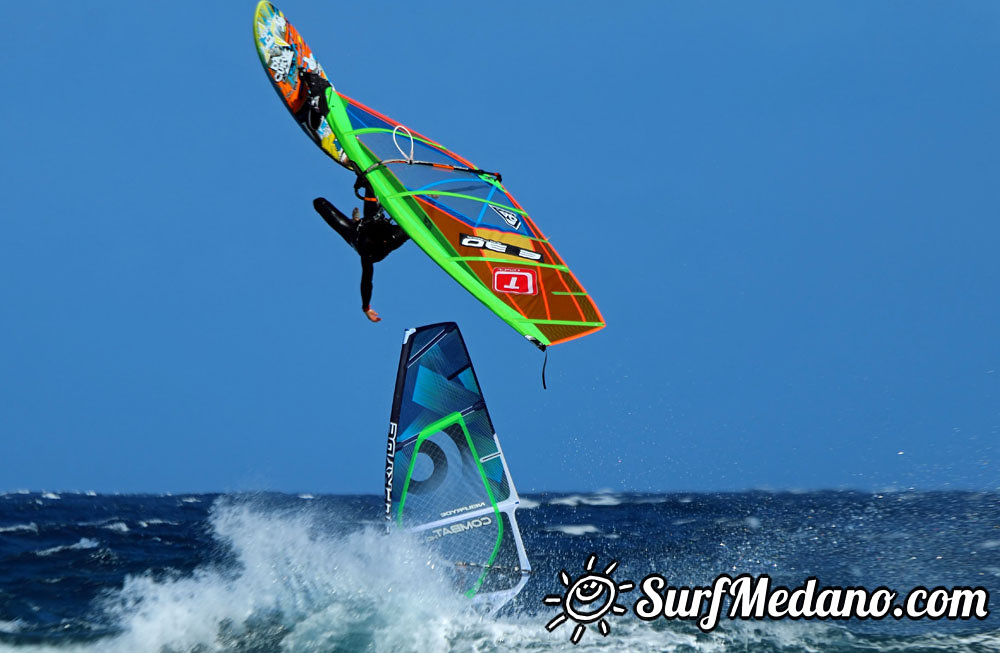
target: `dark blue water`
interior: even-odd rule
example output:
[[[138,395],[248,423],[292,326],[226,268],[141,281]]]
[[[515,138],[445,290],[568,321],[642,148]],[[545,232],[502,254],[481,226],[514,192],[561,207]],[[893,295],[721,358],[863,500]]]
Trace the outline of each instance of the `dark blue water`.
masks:
[[[724,621],[708,635],[689,622],[642,622],[632,615],[609,616],[607,638],[590,627],[575,648],[569,642],[572,622],[548,633],[543,627],[560,609],[542,604],[545,594],[561,594],[560,569],[579,577],[588,554],[597,553],[599,567],[618,559],[615,581],[639,580],[651,571],[665,575],[672,585],[707,585],[720,573],[770,574],[774,580],[793,587],[816,575],[823,586],[886,586],[903,593],[915,586],[983,586],[1000,602],[1000,495],[995,493],[913,492],[878,494],[843,492],[785,493],[754,492],[731,494],[651,495],[611,494],[529,496],[518,515],[534,573],[522,594],[495,617],[476,615],[448,586],[445,573],[414,540],[403,534],[383,534],[379,497],[263,495],[100,496],[27,493],[0,494],[0,650],[165,651],[478,651],[594,649],[642,651],[1000,651],[1000,619],[992,613],[986,620]],[[635,590],[618,600],[630,608],[639,595]]]

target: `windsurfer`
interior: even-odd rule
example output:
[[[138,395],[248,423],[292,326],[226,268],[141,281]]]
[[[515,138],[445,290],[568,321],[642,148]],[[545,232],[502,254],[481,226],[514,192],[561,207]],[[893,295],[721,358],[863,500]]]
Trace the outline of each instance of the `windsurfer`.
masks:
[[[382,321],[377,312],[370,306],[373,284],[374,263],[382,260],[409,238],[400,227],[385,217],[380,205],[368,181],[353,165],[347,162],[358,176],[354,186],[356,195],[363,200],[363,216],[359,217],[359,211],[355,208],[350,219],[325,198],[316,198],[313,203],[315,209],[325,221],[351,245],[360,255],[362,267],[361,290],[362,310],[371,322]],[[319,125],[320,120],[327,112],[326,90],[330,87],[330,82],[320,75],[302,68],[298,73],[307,97],[296,117],[314,129]],[[364,190],[364,197],[359,194],[360,190]]]
[[[322,118],[326,116],[329,110],[326,98],[326,91],[331,85],[329,81],[318,73],[310,71],[304,68],[300,68],[298,73],[300,82],[305,92],[305,98],[299,110],[294,114],[297,120],[305,124],[314,131],[319,129]]]
[[[408,237],[401,227],[392,222],[383,215],[379,204],[367,182],[359,177],[359,186],[365,190],[364,215],[359,218],[359,212],[356,207],[350,219],[326,199],[321,197],[314,199],[313,206],[322,218],[356,250],[361,258],[362,274],[360,287],[363,311],[370,321],[377,322],[381,320],[378,314],[370,305],[373,287],[374,263],[382,260],[406,241]]]

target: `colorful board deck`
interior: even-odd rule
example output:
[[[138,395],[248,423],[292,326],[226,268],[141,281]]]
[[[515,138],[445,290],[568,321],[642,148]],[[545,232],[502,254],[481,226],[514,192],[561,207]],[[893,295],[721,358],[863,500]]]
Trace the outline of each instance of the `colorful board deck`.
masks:
[[[253,22],[254,40],[260,59],[271,82],[285,106],[294,117],[300,112],[306,99],[306,93],[299,79],[299,70],[304,69],[327,78],[326,73],[298,32],[285,18],[281,12],[269,2],[262,0],[257,6]],[[327,120],[324,116],[319,123],[318,129],[313,129],[303,120],[296,120],[303,130],[327,155],[346,167],[347,160]]]

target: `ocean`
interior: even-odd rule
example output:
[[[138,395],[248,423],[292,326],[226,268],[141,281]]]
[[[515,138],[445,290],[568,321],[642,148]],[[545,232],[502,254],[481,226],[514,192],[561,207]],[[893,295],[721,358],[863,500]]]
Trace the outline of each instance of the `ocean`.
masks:
[[[1000,651],[1000,619],[992,602],[984,619],[722,619],[713,630],[704,633],[693,620],[639,619],[633,612],[642,579],[656,572],[674,586],[709,586],[720,574],[769,576],[773,584],[796,588],[815,576],[821,587],[888,587],[903,596],[916,586],[982,588],[1000,602],[1000,494],[969,492],[754,492],[710,494],[635,494],[610,492],[524,496],[517,514],[533,572],[522,594],[496,614],[481,614],[451,588],[441,564],[411,534],[384,532],[380,497],[269,494],[111,495],[22,491],[0,494],[0,651],[188,652],[351,651],[879,651]],[[635,589],[618,592],[616,601],[626,609],[582,626],[577,644],[570,642],[577,624],[571,618],[549,630],[545,628],[563,609],[542,599],[566,593],[567,582],[583,576],[589,559],[592,568],[606,573],[618,584],[635,583]]]

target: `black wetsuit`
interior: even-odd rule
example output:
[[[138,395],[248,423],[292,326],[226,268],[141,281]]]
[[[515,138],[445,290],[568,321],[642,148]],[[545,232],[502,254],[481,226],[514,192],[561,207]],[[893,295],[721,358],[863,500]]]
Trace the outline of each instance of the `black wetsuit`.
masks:
[[[362,310],[369,311],[373,285],[374,263],[382,260],[406,241],[408,237],[401,227],[379,215],[379,207],[376,201],[368,200],[364,201],[364,217],[359,221],[354,221],[324,198],[315,198],[314,207],[321,217],[355,249],[361,257],[362,271],[361,286]],[[365,198],[374,198],[374,194],[365,183]]]
[[[359,176],[354,188],[356,192],[360,189],[364,189],[364,213],[361,221],[354,221],[324,198],[315,198],[313,207],[327,223],[345,239],[360,255],[362,266],[361,293],[363,311],[369,311],[373,285],[374,263],[382,260],[409,238],[400,227],[380,215],[379,204],[371,187],[363,176]],[[303,70],[299,70],[299,78],[305,89],[307,96],[299,111],[295,114],[296,118],[315,131],[328,110],[325,94],[331,84],[319,74]]]
[[[294,115],[296,119],[314,131],[318,130],[322,119],[326,116],[329,110],[326,99],[326,89],[331,86],[330,82],[318,74],[300,68],[299,73],[299,79],[306,92],[306,97],[300,108]]]

